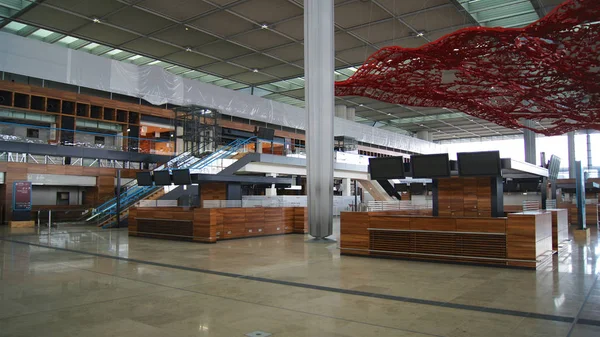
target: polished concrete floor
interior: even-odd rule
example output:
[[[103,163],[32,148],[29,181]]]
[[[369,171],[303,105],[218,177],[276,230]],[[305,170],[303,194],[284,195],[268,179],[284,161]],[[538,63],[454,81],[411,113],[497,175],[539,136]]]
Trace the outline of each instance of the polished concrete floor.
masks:
[[[567,242],[552,263],[536,271],[490,267],[340,256],[336,243],[307,243],[308,236],[292,235],[224,241],[212,245],[128,237],[126,229],[108,230],[86,227],[68,227],[50,230],[0,228],[0,247],[3,254],[0,263],[0,336],[244,336],[257,330],[277,336],[541,336],[600,336],[600,246],[595,228],[589,243]]]

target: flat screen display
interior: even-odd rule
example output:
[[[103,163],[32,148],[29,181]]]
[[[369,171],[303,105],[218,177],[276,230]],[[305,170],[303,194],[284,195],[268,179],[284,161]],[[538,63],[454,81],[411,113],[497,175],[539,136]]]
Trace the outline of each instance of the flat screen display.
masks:
[[[156,185],[160,186],[171,185],[171,176],[168,170],[162,170],[158,171],[154,171],[154,181]]]
[[[372,180],[402,179],[405,178],[404,165],[403,157],[389,157],[385,158],[369,158],[369,172]]]
[[[411,156],[411,172],[413,178],[433,178],[450,177],[450,166],[448,153],[444,154],[418,155]]]
[[[459,153],[457,154],[458,162],[458,168],[459,176],[501,176],[501,163],[499,151],[489,151],[485,152],[471,152]]]
[[[151,172],[137,172],[136,174],[136,178],[139,186],[152,186],[153,184],[153,182]]]
[[[173,182],[176,185],[190,185],[191,183],[191,177],[189,169],[180,169],[178,170],[172,170],[172,174]]]
[[[273,140],[275,131],[274,129],[264,128],[260,127],[258,131],[257,137],[261,139],[269,140]]]

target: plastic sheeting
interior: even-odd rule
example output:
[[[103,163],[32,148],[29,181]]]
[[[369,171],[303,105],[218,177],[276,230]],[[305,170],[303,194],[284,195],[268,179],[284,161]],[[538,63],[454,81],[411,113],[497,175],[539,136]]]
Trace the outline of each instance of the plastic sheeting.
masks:
[[[278,102],[174,75],[157,66],[141,66],[113,60],[107,58],[5,33],[0,33],[0,69],[4,71],[74,85],[132,96],[141,98],[153,104],[198,105],[218,110],[225,114],[298,129],[306,129],[306,115],[304,109]],[[362,142],[418,153],[432,153],[445,152],[444,146],[346,120],[335,118],[335,135],[346,135]]]

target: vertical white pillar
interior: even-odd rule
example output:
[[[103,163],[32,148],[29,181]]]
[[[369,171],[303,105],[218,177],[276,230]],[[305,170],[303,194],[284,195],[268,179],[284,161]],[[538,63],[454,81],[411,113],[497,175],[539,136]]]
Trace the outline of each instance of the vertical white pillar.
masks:
[[[256,145],[256,153],[262,153],[263,151],[263,145],[261,140],[257,140]]]
[[[575,132],[570,132],[567,134],[568,144],[568,156],[569,178],[571,179],[575,179],[576,177],[575,162]]]
[[[265,194],[267,196],[277,196],[277,191],[274,183],[273,185],[272,183],[271,187],[266,189]],[[273,177],[277,177],[277,174],[273,173],[269,175]]]
[[[355,108],[348,107],[346,110],[346,119],[354,122],[355,120]]]
[[[535,165],[537,160],[536,151],[536,133],[528,129],[523,129],[524,147],[525,158],[525,162]],[[533,127],[534,123],[530,120],[526,120],[522,123],[529,127]]]
[[[342,180],[342,196],[350,196],[352,195],[351,186],[351,179],[347,178],[343,179]]]
[[[308,208],[309,234],[318,239],[324,238],[332,234],[333,216],[333,140],[334,90],[334,0],[304,0],[304,48],[307,125],[306,139],[307,145],[307,164]]]
[[[335,117],[346,119],[347,117],[347,106],[343,105],[336,105],[335,108]]]
[[[416,133],[416,137],[423,140],[430,141],[431,140],[430,131],[426,130],[421,130]]]
[[[591,135],[589,130],[586,130],[586,139],[587,159],[587,164],[588,172],[591,172],[592,166],[592,156],[591,139]]]

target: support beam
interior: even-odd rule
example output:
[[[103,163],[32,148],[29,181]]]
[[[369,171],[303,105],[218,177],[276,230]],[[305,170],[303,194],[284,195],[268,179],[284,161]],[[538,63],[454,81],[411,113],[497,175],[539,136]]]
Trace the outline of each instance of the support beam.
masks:
[[[528,129],[523,129],[524,148],[525,156],[525,162],[536,165],[536,133]],[[523,122],[526,126],[533,127],[534,122],[527,120]]]
[[[306,92],[307,128],[306,136],[307,144],[307,170],[309,234],[317,239],[325,238],[331,235],[333,230],[333,151],[334,79],[334,0],[304,0],[304,31],[305,41],[304,48]]]
[[[575,132],[570,132],[567,134],[568,144],[568,158],[569,178],[571,179],[575,179],[576,177],[575,160]]]

